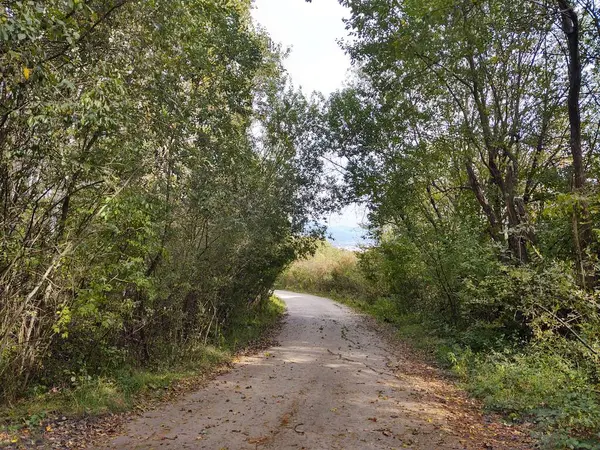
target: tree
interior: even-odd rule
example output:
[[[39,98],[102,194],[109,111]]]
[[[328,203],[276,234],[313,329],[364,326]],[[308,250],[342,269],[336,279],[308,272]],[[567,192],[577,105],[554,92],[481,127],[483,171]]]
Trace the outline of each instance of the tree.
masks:
[[[597,132],[595,93],[597,84],[591,55],[595,54],[591,13],[583,6],[559,12],[556,2],[529,2],[525,4],[495,0],[458,2],[441,0],[389,2],[374,0],[368,2],[342,1],[352,11],[347,23],[353,38],[344,44],[355,65],[356,75],[351,87],[333,95],[328,102],[327,149],[345,162],[345,179],[349,198],[366,203],[370,211],[370,229],[389,265],[404,259],[403,271],[414,274],[415,267],[420,267],[421,286],[428,286],[437,308],[461,317],[461,297],[466,280],[491,276],[487,271],[506,265],[538,267],[555,258],[568,261],[581,272],[591,273],[591,212],[585,213],[585,198],[591,198],[586,183],[597,184],[589,168],[594,167],[592,150]],[[586,14],[578,45],[586,56],[578,63],[582,79],[577,82],[563,27],[572,27],[574,18],[565,18],[565,14]],[[411,263],[398,253],[400,248],[414,256]],[[576,172],[582,189],[577,192],[572,181]]]
[[[0,11],[0,35],[2,74],[0,80],[0,224],[2,231],[0,258],[0,381],[4,398],[15,397],[33,382],[58,383],[66,370],[92,376],[128,363],[146,365],[169,360],[200,342],[216,341],[237,312],[264,302],[278,274],[298,255],[310,250],[321,230],[311,226],[311,216],[318,216],[323,203],[312,186],[323,184],[310,116],[320,113],[318,105],[287,89],[281,65],[281,55],[251,23],[249,2],[243,0],[220,3],[192,0],[149,3],[135,0],[56,2],[3,2]]]
[[[345,47],[359,67],[367,95],[378,96],[374,108],[379,112],[378,123],[395,123],[387,131],[385,157],[392,152],[407,154],[409,148],[425,148],[443,144],[453,160],[450,167],[462,166],[457,186],[446,186],[447,179],[433,179],[429,191],[466,188],[471,191],[487,223],[487,231],[494,241],[506,244],[510,257],[517,261],[527,262],[537,241],[535,223],[544,207],[544,198],[550,187],[546,185],[552,177],[559,183],[558,190],[564,192],[564,149],[562,105],[568,101],[562,88],[569,75],[562,65],[559,42],[554,39],[555,21],[543,4],[515,4],[502,1],[473,2],[468,0],[459,3],[433,0],[424,3],[402,2],[392,5],[385,2],[342,2],[353,11],[348,24],[357,37]],[[370,148],[364,154],[382,152],[381,148]]]

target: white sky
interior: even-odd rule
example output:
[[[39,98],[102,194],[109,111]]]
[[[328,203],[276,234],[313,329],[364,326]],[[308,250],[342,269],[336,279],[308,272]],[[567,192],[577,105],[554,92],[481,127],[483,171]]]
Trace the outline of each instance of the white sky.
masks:
[[[313,0],[311,4],[303,0],[254,0],[253,18],[265,28],[275,42],[283,44],[284,48],[291,47],[291,54],[283,64],[289,73],[295,86],[300,86],[307,96],[315,90],[327,95],[342,87],[350,65],[350,59],[339,46],[337,40],[345,37],[347,33],[342,19],[348,15],[348,11],[335,0]],[[348,207],[340,214],[330,217],[330,225],[345,225],[354,227],[366,220],[362,208]]]
[[[351,63],[336,41],[346,36],[346,32],[342,19],[348,12],[335,0],[315,0],[311,3],[301,0],[255,0],[253,15],[256,21],[266,28],[273,40],[282,44],[284,48],[291,47],[291,54],[284,64],[296,86],[302,86],[304,93],[309,94],[313,91],[319,91],[326,95],[341,87]]]

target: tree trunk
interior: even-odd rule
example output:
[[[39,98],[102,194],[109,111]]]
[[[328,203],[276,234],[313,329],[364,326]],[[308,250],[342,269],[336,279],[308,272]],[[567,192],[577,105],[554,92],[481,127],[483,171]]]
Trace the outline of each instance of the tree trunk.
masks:
[[[562,28],[567,41],[568,55],[569,90],[568,95],[568,110],[570,130],[570,147],[572,158],[572,193],[578,198],[574,208],[572,220],[574,245],[577,258],[577,269],[579,273],[580,284],[584,287],[589,287],[596,283],[592,268],[593,265],[587,253],[592,241],[592,237],[587,206],[585,200],[579,200],[585,193],[586,180],[582,144],[581,127],[580,97],[582,81],[582,67],[580,53],[580,37],[579,18],[573,6],[569,0],[557,0],[557,4],[560,10]]]
[[[470,186],[476,197],[488,220],[489,226],[489,233],[494,241],[500,241],[501,237],[501,225],[498,219],[498,217],[494,210],[489,203],[475,173],[472,162],[467,162],[466,167]]]

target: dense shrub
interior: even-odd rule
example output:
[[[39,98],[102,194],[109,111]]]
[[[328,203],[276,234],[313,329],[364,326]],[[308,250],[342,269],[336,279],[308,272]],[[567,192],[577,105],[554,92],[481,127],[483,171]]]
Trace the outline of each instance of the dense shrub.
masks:
[[[547,349],[542,351],[532,346],[527,353],[505,354],[493,354],[475,358],[465,378],[469,390],[475,395],[482,398],[488,408],[508,414],[514,420],[534,420],[541,428],[540,436],[545,443],[552,446],[575,448],[598,448],[599,443],[598,428],[600,421],[600,401],[594,381],[587,372],[579,367],[572,361]]]
[[[600,441],[598,434],[600,419],[600,324],[596,295],[578,288],[568,266],[557,262],[533,266],[513,266],[494,261],[483,270],[466,271],[456,284],[456,298],[460,319],[455,320],[442,314],[443,308],[431,308],[438,300],[443,306],[445,299],[436,300],[439,289],[427,289],[421,295],[407,296],[415,286],[434,283],[436,279],[418,259],[419,253],[402,253],[395,261],[383,260],[396,256],[389,248],[402,249],[385,243],[358,255],[324,245],[314,258],[295,262],[279,280],[287,288],[332,295],[398,328],[399,335],[434,357],[443,366],[451,370],[472,394],[482,399],[489,409],[503,413],[512,421],[534,421],[540,441],[549,448],[598,448]],[[408,267],[416,281],[393,283],[393,273],[407,273]],[[333,272],[352,274],[353,283],[329,275]],[[456,272],[462,263],[469,268],[468,262],[456,258]],[[320,276],[328,282],[320,282]],[[356,282],[364,284],[356,288]]]
[[[148,2],[137,0],[47,1],[3,2],[0,6],[0,299],[0,401],[15,398],[37,383],[49,388],[71,377],[103,376],[125,364],[147,367],[175,360],[189,345],[218,341],[237,311],[266,301],[275,278],[287,264],[310,247],[311,217],[318,215],[319,201],[307,194],[320,189],[322,174],[311,121],[320,115],[320,108],[287,85],[278,48],[250,20],[250,3],[244,0],[221,2],[190,0]]]

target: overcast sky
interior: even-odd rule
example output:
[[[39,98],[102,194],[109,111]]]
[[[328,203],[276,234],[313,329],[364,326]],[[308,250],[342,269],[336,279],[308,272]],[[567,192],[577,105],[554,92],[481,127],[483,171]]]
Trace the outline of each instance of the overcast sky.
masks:
[[[285,48],[290,47],[292,52],[284,64],[295,86],[300,86],[307,95],[317,90],[326,95],[342,87],[350,65],[350,60],[336,42],[347,35],[343,19],[349,12],[335,0],[313,0],[311,4],[303,0],[255,0],[253,13],[254,19],[266,29],[274,41],[281,43]],[[346,209],[343,213],[331,217],[329,225],[345,225],[355,227],[364,220],[364,212],[352,207]]]
[[[347,35],[342,20],[347,12],[336,0],[315,0],[311,3],[301,0],[255,0],[254,15],[255,20],[265,27],[273,40],[291,48],[292,52],[285,63],[286,68],[292,76],[295,85],[301,85],[305,93],[309,94],[314,90],[319,91],[326,95],[341,87],[350,66],[349,59],[335,41]]]

